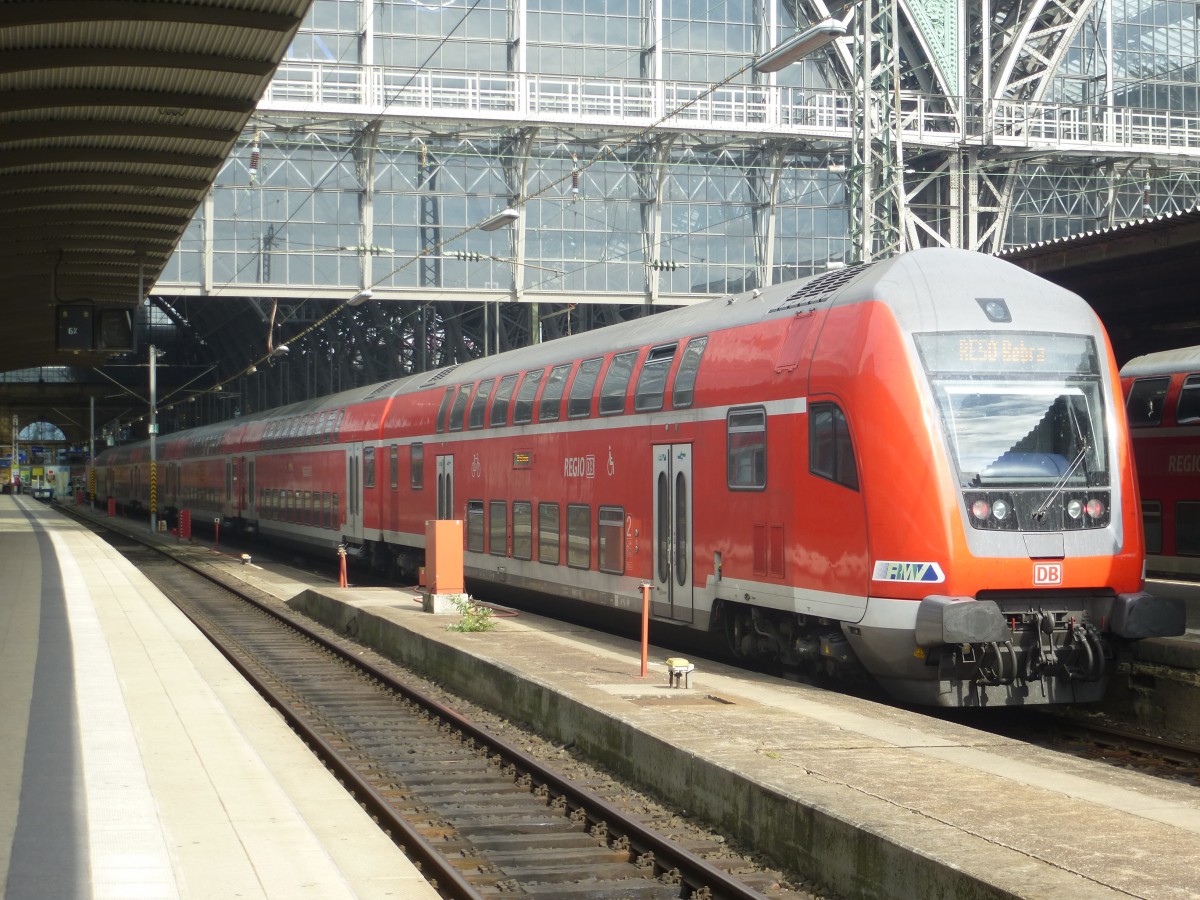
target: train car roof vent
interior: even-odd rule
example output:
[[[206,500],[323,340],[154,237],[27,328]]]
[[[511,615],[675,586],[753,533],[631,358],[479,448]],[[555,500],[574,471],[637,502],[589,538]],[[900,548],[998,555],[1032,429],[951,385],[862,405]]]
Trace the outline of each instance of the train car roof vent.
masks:
[[[398,379],[393,379],[377,386],[362,398],[364,400],[373,398],[387,391],[391,386],[395,384]]]
[[[456,370],[459,366],[456,364],[445,368],[441,369],[436,372],[422,384],[422,387],[431,385],[443,379]]]
[[[828,271],[810,280],[770,311],[775,312],[815,306],[829,300],[837,290],[861,273],[869,264],[862,264]]]

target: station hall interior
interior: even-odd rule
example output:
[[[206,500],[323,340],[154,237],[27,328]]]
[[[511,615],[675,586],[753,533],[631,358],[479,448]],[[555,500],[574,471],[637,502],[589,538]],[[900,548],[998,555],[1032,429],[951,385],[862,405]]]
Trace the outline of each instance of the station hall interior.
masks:
[[[1106,325],[1119,363],[1144,353],[1200,342],[1193,287],[1200,218],[1199,23],[1196,6],[1167,0],[967,3],[761,0],[704,3],[580,0],[544,7],[526,0],[203,0],[18,0],[0,5],[0,447],[8,464],[81,466],[92,448],[162,434],[876,259],[925,245],[992,252],[1083,295]]]

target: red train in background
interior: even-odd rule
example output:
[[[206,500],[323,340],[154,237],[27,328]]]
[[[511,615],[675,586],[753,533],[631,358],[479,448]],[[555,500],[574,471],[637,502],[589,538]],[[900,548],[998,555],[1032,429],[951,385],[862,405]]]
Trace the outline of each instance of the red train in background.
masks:
[[[1148,354],[1129,361],[1120,371],[1136,461],[1145,534],[1148,570],[1164,575],[1200,576],[1200,346]]]
[[[1183,631],[1182,605],[1145,594],[1141,521],[1116,368],[1101,324],[1083,300],[1007,263],[963,250],[929,249],[657,315],[613,327],[160,438],[158,507],[188,508],[288,543],[331,550],[343,543],[379,567],[411,572],[422,562],[426,519],[464,519],[468,584],[501,583],[576,603],[640,610],[642,582],[652,583],[652,614],[657,620],[720,633],[736,656],[858,677],[867,672],[898,700],[951,706],[1084,702],[1102,696],[1116,650],[1128,640]],[[150,477],[147,444],[111,448],[97,459],[98,490],[125,505],[148,506]]]

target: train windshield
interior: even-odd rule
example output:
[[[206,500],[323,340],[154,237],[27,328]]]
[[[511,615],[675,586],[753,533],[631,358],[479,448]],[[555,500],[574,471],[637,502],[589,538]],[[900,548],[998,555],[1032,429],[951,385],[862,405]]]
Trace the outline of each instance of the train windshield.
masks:
[[[916,336],[963,488],[1107,485],[1108,459],[1100,366],[1091,337],[1030,334],[1020,335],[937,334]]]

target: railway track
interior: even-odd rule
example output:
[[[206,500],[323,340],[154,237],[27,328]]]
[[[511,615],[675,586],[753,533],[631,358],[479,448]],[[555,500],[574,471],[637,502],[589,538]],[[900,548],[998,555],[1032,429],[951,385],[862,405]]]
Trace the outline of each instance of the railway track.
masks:
[[[1047,714],[1041,743],[1051,749],[1125,768],[1136,769],[1155,776],[1200,786],[1200,744],[1139,731],[1097,715],[1084,712],[1069,715]]]
[[[108,531],[105,536],[185,612],[188,616],[278,710],[390,835],[401,845],[445,897],[468,898],[521,895],[599,900],[603,898],[810,898],[822,896],[786,883],[777,872],[729,849],[722,838],[686,824],[678,813],[655,808],[653,803],[570,758],[561,748],[541,749],[541,755],[557,757],[553,768],[528,750],[539,739],[515,731],[505,738],[450,707],[458,702],[403,673],[398,667],[242,586],[219,583],[212,576],[124,536]],[[564,764],[577,772],[578,782],[560,772]],[[654,829],[664,825],[674,840]]]

